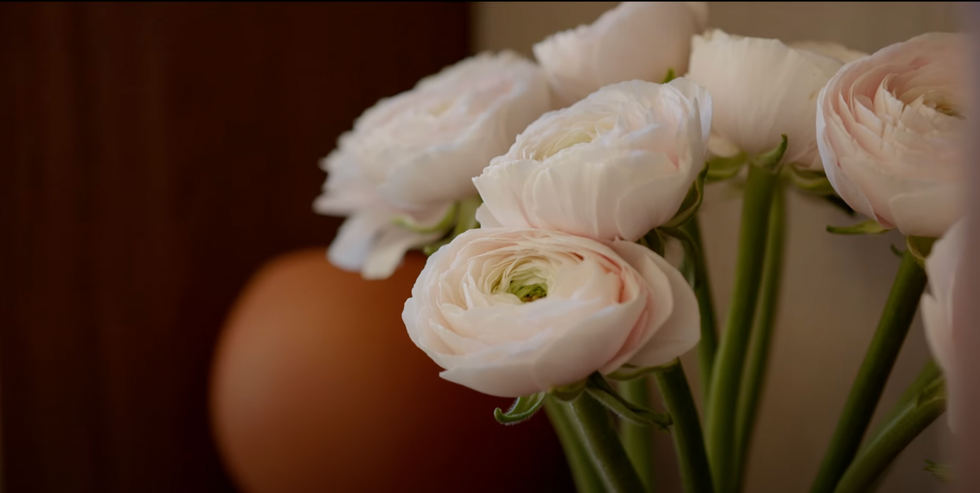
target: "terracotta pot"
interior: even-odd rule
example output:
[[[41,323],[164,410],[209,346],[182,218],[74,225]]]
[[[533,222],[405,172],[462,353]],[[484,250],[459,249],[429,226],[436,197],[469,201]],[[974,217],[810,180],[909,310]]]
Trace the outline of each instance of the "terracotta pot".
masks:
[[[401,320],[401,311],[425,259],[413,254],[389,281],[364,281],[358,275],[337,270],[326,261],[323,247],[286,255],[271,262],[255,275],[234,307],[218,345],[212,374],[211,411],[214,434],[228,470],[243,490],[252,493],[351,491],[572,491],[571,480],[557,441],[544,413],[521,425],[504,428],[491,417],[495,407],[507,407],[510,401],[487,396],[438,378],[439,368],[412,343]]]

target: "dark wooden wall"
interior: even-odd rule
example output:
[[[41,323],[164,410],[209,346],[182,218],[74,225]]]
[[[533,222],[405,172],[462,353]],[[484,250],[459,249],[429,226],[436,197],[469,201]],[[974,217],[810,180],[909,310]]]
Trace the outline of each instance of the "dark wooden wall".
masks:
[[[275,254],[329,242],[338,222],[310,212],[324,177],[316,163],[365,108],[468,54],[466,4],[117,4],[0,4],[0,317],[0,387],[4,492],[233,492],[212,443],[206,414],[207,376],[215,338],[231,302],[256,268]]]

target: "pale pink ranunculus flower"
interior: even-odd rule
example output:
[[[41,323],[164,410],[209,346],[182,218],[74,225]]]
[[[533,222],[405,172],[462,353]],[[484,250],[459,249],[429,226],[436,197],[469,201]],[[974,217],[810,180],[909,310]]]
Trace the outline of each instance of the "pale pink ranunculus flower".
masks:
[[[960,220],[947,231],[945,235],[934,244],[931,252],[925,263],[925,269],[928,276],[929,292],[922,295],[921,308],[926,340],[938,366],[942,369],[946,379],[946,386],[950,402],[949,409],[949,425],[953,428],[954,418],[953,391],[959,383],[959,377],[956,373],[958,353],[964,354],[957,350],[956,336],[954,332],[954,303],[962,291],[958,289],[957,275],[965,258],[966,250],[966,220]]]
[[[522,132],[506,154],[495,158],[474,182],[484,202],[476,214],[483,226],[551,229],[602,240],[624,239],[634,241],[670,220],[674,216],[704,164],[712,112],[712,101],[706,90],[681,77],[667,84],[633,81],[606,86],[570,107],[545,114]]]
[[[490,395],[505,397],[524,396],[581,381],[597,370],[606,375],[629,363],[642,367],[664,365],[692,348],[700,338],[698,305],[694,293],[679,271],[646,247],[628,241],[602,242],[554,231],[493,228],[469,230],[431,256],[416,282],[402,314],[411,340],[444,369],[440,377]]]
[[[803,169],[822,170],[815,139],[814,122],[817,95],[826,83],[848,59],[861,54],[836,44],[815,42],[804,42],[788,45],[779,40],[731,35],[716,28],[694,37],[688,78],[707,89],[713,99],[711,151],[715,154],[727,155],[740,151],[756,155],[771,150],[779,145],[783,134],[788,136],[788,145],[783,160]]]
[[[831,79],[820,93],[816,118],[817,141],[827,176],[836,191],[851,207],[889,228],[896,228],[906,235],[939,237],[962,215],[964,192],[961,185],[965,177],[965,158],[962,154],[963,140],[966,136],[967,123],[963,115],[968,91],[965,75],[968,41],[967,34],[929,33],[885,48],[869,56],[847,64]]]
[[[345,270],[358,271],[367,279],[389,278],[407,250],[437,240],[445,231],[418,232],[439,224],[454,202],[477,195],[471,179],[480,173],[492,158],[506,151],[520,131],[550,108],[550,93],[544,74],[534,63],[512,52],[484,53],[467,59],[419,82],[412,90],[380,101],[357,119],[352,130],[341,136],[337,148],[321,161],[321,167],[329,174],[322,193],[313,204],[315,212],[328,215],[348,216],[327,254],[331,262]],[[415,230],[398,225],[396,221],[412,225]]]
[[[605,85],[630,80],[661,82],[671,68],[679,75],[686,73],[691,47],[691,36],[704,30],[708,17],[707,2],[623,2],[619,6],[604,13],[594,23],[554,34],[533,46],[535,56],[547,74],[559,106],[564,107],[584,98]]]

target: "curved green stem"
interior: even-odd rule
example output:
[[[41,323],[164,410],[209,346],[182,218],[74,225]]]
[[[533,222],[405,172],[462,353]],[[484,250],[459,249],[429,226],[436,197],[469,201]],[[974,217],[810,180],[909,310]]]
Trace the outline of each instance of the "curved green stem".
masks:
[[[778,172],[750,164],[743,206],[734,287],[729,311],[713,371],[706,415],[707,449],[715,485],[719,493],[728,493],[734,489],[734,426],[736,402],[741,381],[746,351],[751,333],[753,318],[757,302],[763,264],[772,194],[778,182]]]
[[[900,413],[907,403],[917,397],[920,392],[937,379],[943,376],[939,367],[930,359],[924,366],[916,378],[906,389],[875,431],[869,435],[871,441],[876,440],[890,422]]]
[[[782,268],[786,220],[785,207],[785,188],[777,184],[770,211],[769,225],[761,287],[749,354],[736,414],[735,457],[734,482],[736,490],[740,490],[744,476],[748,453],[753,432],[767,367],[778,298]]]
[[[870,443],[878,439],[882,432],[886,429],[888,424],[901,412],[905,405],[917,396],[926,386],[942,376],[941,371],[933,360],[929,360],[916,378],[910,386],[906,388],[902,395],[874,432],[869,437]],[[879,490],[884,479],[895,463],[892,463],[884,469],[872,486],[868,488],[868,493],[874,493]]]
[[[854,383],[810,493],[831,493],[855,456],[901,348],[913,319],[921,296],[926,284],[926,274],[910,251],[906,250],[877,328]]]
[[[644,491],[644,486],[633,467],[617,434],[611,417],[604,406],[587,393],[583,393],[573,401],[562,403],[569,411],[576,434],[584,445],[594,467],[608,492],[613,493],[640,493]]]
[[[704,248],[697,213],[688,221],[681,228],[688,233],[697,249],[697,255],[692,258],[685,257],[685,261],[693,264],[694,272],[699,273],[698,277],[699,281],[694,289],[699,305],[701,329],[701,338],[698,344],[698,359],[702,394],[706,405],[711,384],[711,380],[717,345],[717,326],[713,300],[712,298]]]
[[[906,403],[882,429],[880,434],[860,452],[841,479],[833,493],[862,493],[868,490],[887,467],[907,445],[946,410],[946,394],[944,384],[944,379],[940,377],[922,389],[920,393]]]
[[[653,427],[634,423],[628,420],[620,420],[620,428],[623,445],[636,471],[646,488],[647,493],[652,493],[654,489],[652,464],[653,450]],[[619,383],[620,394],[628,401],[636,405],[651,409],[648,380],[645,376],[639,378]]]
[[[595,470],[587,453],[577,435],[568,409],[549,395],[544,402],[544,408],[555,430],[563,449],[571,471],[578,493],[600,493],[605,492],[602,483]]]
[[[656,379],[666,406],[673,420],[672,432],[682,478],[685,493],[714,493],[712,478],[704,445],[703,436],[697,409],[680,361],[676,360],[656,373]]]

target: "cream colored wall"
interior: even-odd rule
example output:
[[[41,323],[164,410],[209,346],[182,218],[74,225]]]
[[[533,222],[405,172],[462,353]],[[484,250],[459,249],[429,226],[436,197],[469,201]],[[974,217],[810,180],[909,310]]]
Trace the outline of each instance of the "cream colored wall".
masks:
[[[768,381],[747,479],[746,493],[790,493],[807,491],[883,306],[898,262],[888,245],[901,245],[901,237],[894,234],[872,237],[833,236],[823,231],[826,224],[843,225],[857,222],[830,207],[793,192],[787,201],[790,215],[784,283]],[[710,25],[735,34],[780,38],[786,41],[833,40],[869,52],[927,31],[956,31],[957,6],[949,2],[881,3],[814,3],[710,2]],[[531,57],[531,45],[553,32],[589,23],[615,3],[502,3],[475,3],[473,11],[473,45],[477,50],[510,48]],[[723,320],[732,281],[740,202],[725,184],[712,185],[701,213],[709,265],[718,312]],[[884,493],[922,493],[940,490],[930,475],[922,470],[924,459],[944,460],[949,457],[940,447],[949,435],[942,417],[901,455],[880,491]],[[885,408],[893,402],[929,358],[919,320],[915,321],[882,402]],[[663,459],[656,471],[661,481],[661,492],[680,491],[670,455],[669,439],[664,434],[657,445]],[[694,353],[683,358],[692,383],[697,386],[697,368]]]

